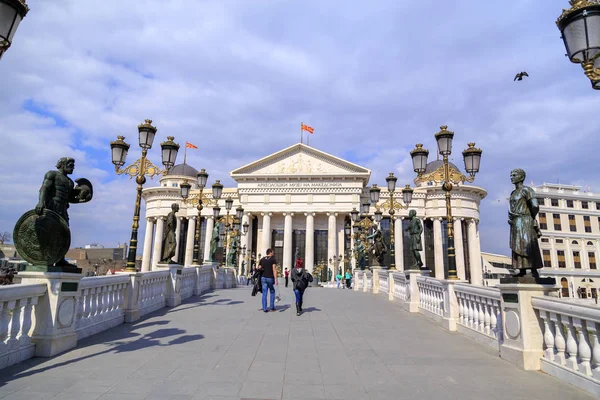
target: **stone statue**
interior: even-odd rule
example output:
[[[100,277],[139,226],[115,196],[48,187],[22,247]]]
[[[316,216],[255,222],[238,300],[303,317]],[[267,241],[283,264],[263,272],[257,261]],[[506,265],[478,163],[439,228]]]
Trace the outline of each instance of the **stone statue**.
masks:
[[[170,262],[172,258],[175,254],[177,246],[176,240],[176,236],[177,220],[176,214],[179,210],[179,206],[177,203],[173,203],[171,206],[172,211],[168,214],[166,219],[165,228],[162,245],[162,253],[161,262]]]
[[[296,265],[296,260],[298,260],[300,256],[299,249],[297,246],[295,249],[294,260],[294,264],[292,265]]]
[[[374,239],[374,242],[372,246],[372,251],[379,265],[383,265],[383,258],[385,253],[387,253],[387,247],[384,241],[382,232],[376,224],[374,227],[374,231],[371,235],[367,236],[367,239]]]
[[[67,262],[64,257],[69,248],[71,237],[69,226],[68,208],[71,203],[82,203],[89,202],[93,196],[93,186],[87,179],[81,178],[74,181],[67,175],[73,174],[75,163],[74,158],[62,157],[56,164],[56,169],[46,173],[39,193],[39,200],[34,210],[28,211],[20,218],[15,227],[13,235],[17,250],[22,257],[33,265],[31,270],[40,270],[58,272],[71,272],[80,273],[81,269]]]
[[[361,270],[364,270],[366,266],[366,249],[364,244],[362,240],[361,239],[357,239],[357,245],[356,249],[358,254],[358,265]]]
[[[228,254],[227,257],[227,261],[226,265],[230,267],[236,267],[237,265],[237,258],[239,243],[239,236],[236,234],[231,236],[231,241]]]
[[[533,189],[523,184],[526,176],[525,171],[521,169],[515,169],[510,172],[511,182],[516,186],[510,195],[508,221],[510,228],[510,247],[512,251],[512,265],[514,269],[518,269],[519,273],[515,276],[524,276],[529,268],[534,278],[539,278],[539,274],[537,270],[543,267],[540,249],[538,243],[538,239],[541,235],[535,218],[539,210],[539,205]]]
[[[423,231],[423,226],[417,215],[416,210],[410,210],[409,215],[410,221],[409,226],[404,230],[409,233],[410,241],[410,249],[412,252],[416,262],[413,268],[417,268],[420,269],[423,265],[421,257],[420,252],[423,248],[422,246],[421,235]]]
[[[216,262],[216,261],[215,257],[218,245],[219,239],[219,223],[215,222],[212,233],[210,244],[210,261],[212,262]]]

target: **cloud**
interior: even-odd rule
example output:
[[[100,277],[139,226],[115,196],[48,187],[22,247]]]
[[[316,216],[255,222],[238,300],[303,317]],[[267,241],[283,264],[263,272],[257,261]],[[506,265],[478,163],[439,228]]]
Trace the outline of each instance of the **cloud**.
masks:
[[[456,133],[453,162],[462,167],[461,152],[471,140],[484,150],[481,171],[474,183],[490,193],[481,206],[482,249],[498,253],[508,253],[502,237],[508,237],[505,199],[512,189],[507,173],[516,166],[527,170],[528,180],[574,182],[600,189],[592,151],[598,148],[598,102],[580,68],[563,57],[564,49],[554,22],[566,1],[550,0],[542,8],[533,0],[510,0],[501,7],[472,0],[404,2],[381,0],[373,4],[309,0],[301,2],[246,1],[242,0],[197,2],[141,0],[124,7],[122,1],[56,0],[51,2],[30,0],[31,11],[21,25],[12,46],[0,64],[0,131],[3,166],[0,230],[10,230],[22,212],[34,207],[43,174],[63,155],[77,158],[75,177],[86,176],[96,185],[94,202],[71,207],[75,246],[96,241],[110,246],[129,240],[135,184],[113,172],[108,143],[121,133],[132,145],[129,162],[139,155],[136,126],[149,117],[159,129],[156,143],[173,134],[179,143],[192,142],[200,148],[187,153],[188,164],[207,169],[211,177],[232,186],[229,171],[297,142],[300,121],[316,128],[310,145],[373,170],[371,182],[384,185],[387,174],[394,171],[403,185],[414,180],[409,153],[416,142],[435,149],[434,135],[444,123]],[[531,75],[522,82],[513,82],[514,73],[526,70]],[[158,165],[161,158],[156,144],[148,156]]]

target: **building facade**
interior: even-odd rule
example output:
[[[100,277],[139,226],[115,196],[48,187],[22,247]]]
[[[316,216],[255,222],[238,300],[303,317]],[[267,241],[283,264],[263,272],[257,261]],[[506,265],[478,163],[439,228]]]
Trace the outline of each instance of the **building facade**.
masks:
[[[200,259],[209,260],[211,233],[215,225],[212,207],[218,204],[224,216],[226,198],[231,197],[234,201],[232,213],[239,204],[244,210],[243,222],[249,225],[248,233],[240,237],[240,245],[247,249],[245,260],[240,256],[238,271],[242,272],[242,262],[247,266],[264,254],[267,248],[274,249],[276,258],[283,268],[291,268],[296,257],[302,258],[308,270],[313,271],[317,265],[325,265],[333,271],[354,268],[356,263],[351,254],[354,247],[353,233],[346,234],[344,228],[351,225],[350,212],[369,199],[370,170],[303,144],[299,143],[234,170],[229,174],[238,186],[224,189],[221,199],[217,202],[212,196],[211,184],[217,177],[210,176],[207,186],[202,193],[205,204],[199,221],[195,204],[184,203],[180,195],[180,186],[185,180],[192,185],[191,197],[199,194],[196,179],[197,170],[188,165],[182,164],[173,167],[169,173],[160,179],[160,186],[144,189],[147,225],[143,249],[142,270],[154,269],[161,255],[165,219],[173,203],[180,204],[176,234],[178,247],[173,260],[185,265],[192,265],[195,225],[200,222]],[[410,209],[415,209],[424,226],[422,259],[436,277],[443,277],[447,268],[446,251],[447,246],[445,197],[441,185],[436,185],[429,179],[442,170],[441,161],[432,161],[421,179],[417,181]],[[458,273],[460,277],[481,284],[482,280],[479,234],[479,203],[487,195],[484,189],[470,185],[459,185],[452,191],[452,206],[455,223],[455,237]],[[408,209],[396,210],[395,237],[395,262],[397,269],[412,266],[414,262],[404,230],[408,223]],[[391,223],[386,211],[380,226],[389,245]],[[384,181],[379,205],[390,198]],[[216,260],[223,261],[225,252],[219,247]],[[399,185],[394,199],[400,200],[403,185]],[[462,175],[456,166],[452,165],[452,173]],[[391,262],[389,251],[385,259],[386,266]],[[369,214],[373,215],[376,208],[372,205]]]
[[[600,196],[589,191],[582,191],[580,186],[543,183],[545,184],[534,187],[540,207],[540,211],[537,218],[542,235],[539,240],[544,263],[543,273],[548,276],[555,276],[561,287],[561,297],[595,298],[600,288],[600,276],[597,259],[600,255]]]

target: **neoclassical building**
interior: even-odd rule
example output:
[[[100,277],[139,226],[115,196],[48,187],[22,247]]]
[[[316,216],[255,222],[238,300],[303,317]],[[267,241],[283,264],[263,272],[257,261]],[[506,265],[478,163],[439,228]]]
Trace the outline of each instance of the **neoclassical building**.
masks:
[[[179,203],[177,232],[178,248],[173,260],[185,265],[192,265],[195,225],[200,222],[200,258],[208,261],[211,236],[215,224],[212,207],[218,203],[222,217],[225,213],[225,200],[230,196],[234,200],[232,212],[240,205],[244,210],[243,222],[249,225],[248,233],[241,236],[240,245],[247,248],[243,264],[248,265],[251,258],[257,259],[268,248],[274,249],[276,258],[283,267],[291,268],[296,255],[303,259],[308,270],[312,271],[318,263],[327,265],[334,271],[356,267],[350,253],[353,249],[352,230],[347,235],[344,228],[351,225],[350,212],[369,199],[371,170],[303,144],[299,143],[232,171],[230,175],[238,187],[224,188],[219,202],[212,198],[211,184],[219,177],[211,176],[203,192],[204,208],[199,222],[195,204],[182,202],[179,186],[185,181],[192,185],[191,196],[199,192],[196,181],[197,169],[185,164],[177,165],[161,178],[159,186],[143,189],[147,224],[144,242],[142,270],[154,269],[160,257],[165,219],[173,203]],[[434,174],[439,174],[443,166],[441,160],[428,163],[426,173],[414,183],[415,189],[410,209],[415,209],[424,226],[422,259],[436,277],[443,277],[447,262],[445,255],[447,246],[445,197],[442,188],[430,180]],[[456,186],[452,193],[452,208],[455,221],[455,241],[457,270],[460,278],[481,284],[482,278],[479,233],[479,204],[487,194],[484,189],[470,185]],[[414,262],[404,231],[408,223],[408,209],[396,211],[395,236],[395,262],[397,270],[412,266]],[[391,226],[388,213],[384,212],[381,228],[388,244]],[[380,204],[389,199],[385,182],[378,182],[382,189]],[[223,249],[218,248],[217,261],[224,260]],[[401,187],[400,182],[394,199],[401,200]],[[451,164],[452,173],[460,174],[459,168]],[[389,264],[390,256],[388,251],[384,264]],[[375,208],[372,204],[369,215],[373,215]]]

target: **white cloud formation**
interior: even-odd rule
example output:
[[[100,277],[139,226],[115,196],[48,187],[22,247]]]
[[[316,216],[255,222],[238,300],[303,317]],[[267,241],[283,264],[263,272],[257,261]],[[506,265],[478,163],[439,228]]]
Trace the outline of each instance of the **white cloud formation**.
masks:
[[[388,172],[395,171],[401,184],[413,181],[409,152],[418,141],[433,150],[434,134],[443,123],[456,132],[454,162],[461,167],[460,152],[470,140],[483,148],[482,169],[475,182],[490,192],[482,204],[482,249],[506,254],[508,246],[497,237],[508,236],[505,199],[511,188],[507,173],[516,166],[527,170],[528,180],[574,182],[600,190],[592,151],[598,148],[598,102],[580,68],[568,62],[554,22],[567,0],[548,0],[543,5],[533,0],[508,0],[499,5],[472,0],[404,2],[381,0],[374,3],[350,3],[339,0],[274,1],[218,0],[198,2],[143,0],[133,2],[77,0],[30,0],[31,12],[22,23],[11,48],[0,63],[0,132],[3,173],[0,177],[0,230],[11,230],[21,213],[34,207],[42,177],[65,154],[77,158],[75,177],[86,176],[96,184],[94,202],[71,207],[75,246],[95,241],[109,245],[129,240],[135,183],[114,174],[107,143],[122,133],[133,146],[137,140],[136,125],[150,117],[158,128],[157,142],[172,134],[179,143],[192,142],[200,148],[188,152],[188,163],[231,185],[229,171],[297,142],[299,121],[316,128],[310,139],[313,146],[372,169],[372,183],[383,185]],[[514,74],[526,69],[531,76],[522,82],[513,82]],[[149,156],[157,164],[161,154],[154,148]],[[129,162],[139,154],[132,145]]]

